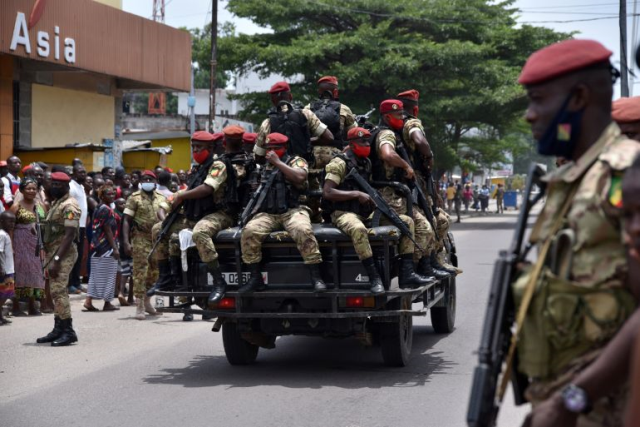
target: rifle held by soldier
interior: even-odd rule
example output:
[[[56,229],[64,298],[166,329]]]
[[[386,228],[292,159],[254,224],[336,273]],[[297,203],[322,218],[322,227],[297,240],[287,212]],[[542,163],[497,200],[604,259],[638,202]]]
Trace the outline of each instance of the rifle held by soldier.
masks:
[[[235,236],[261,208],[268,192],[273,183],[278,172],[278,170],[274,169],[266,180],[262,182],[254,194],[241,214],[238,226],[238,229],[234,235]]]
[[[531,199],[534,184],[542,186],[540,179],[545,171],[538,165],[532,164],[529,171],[525,192],[513,239],[509,250],[500,251],[499,257],[495,264],[478,354],[479,362],[475,369],[467,416],[467,422],[469,427],[489,427],[495,425],[503,396],[498,391],[499,377],[503,374],[503,366],[512,336],[512,328],[515,318],[516,310],[512,293],[512,284],[516,278],[518,264],[524,261],[531,246],[522,247],[531,208],[543,197],[543,191]],[[525,403],[524,391],[528,384],[528,378],[517,372],[517,360],[513,365],[511,380],[514,392],[515,402],[518,405]]]
[[[42,229],[38,212],[37,203],[34,207],[34,212],[36,220],[35,225],[36,237],[36,241],[35,256],[39,258],[43,277],[45,277],[44,249],[43,236]]]

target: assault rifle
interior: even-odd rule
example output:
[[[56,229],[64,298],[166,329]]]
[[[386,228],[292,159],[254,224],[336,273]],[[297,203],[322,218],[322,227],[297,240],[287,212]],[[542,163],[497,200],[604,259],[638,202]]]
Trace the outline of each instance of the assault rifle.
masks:
[[[356,124],[360,127],[365,127],[366,129],[366,125],[367,121],[371,115],[371,114],[377,109],[373,108],[363,115],[356,115],[355,120]]]
[[[434,231],[437,229],[433,211],[431,206],[429,206],[428,201],[418,181],[418,175],[412,180],[407,180],[407,183],[412,192],[412,196],[415,197],[414,202],[424,211],[426,218]],[[411,160],[406,149],[402,143],[398,143],[396,149],[401,158],[411,166],[415,171],[415,166]]]
[[[538,165],[532,164],[529,171],[523,202],[519,214],[514,236],[509,250],[500,251],[498,260],[495,262],[488,303],[486,311],[478,354],[479,362],[474,371],[473,383],[467,416],[468,427],[489,427],[495,425],[503,396],[497,394],[498,383],[512,336],[512,326],[515,320],[516,311],[511,286],[517,274],[517,265],[525,260],[531,244],[523,248],[523,241],[531,208],[543,197],[543,191],[531,198],[534,184],[543,187],[540,179],[545,171]],[[511,379],[516,404],[520,405],[526,402],[524,391],[528,384],[528,378],[517,372],[517,361],[514,361]]]
[[[239,223],[238,231],[242,229],[255,214],[260,210],[269,191],[279,171],[276,167],[274,169],[266,180],[262,182],[246,206],[241,215]]]
[[[44,247],[42,229],[37,208],[37,203],[34,207],[34,212],[36,220],[35,224],[36,236],[36,241],[35,256],[39,258],[43,277],[45,277],[45,268],[43,250],[44,252]]]
[[[146,259],[150,261],[160,242],[168,233],[171,227],[178,217],[182,206],[184,202],[174,208],[165,218],[162,223],[162,227],[152,248]],[[196,187],[196,182],[203,182],[211,166],[212,162],[208,162],[205,164],[201,165],[188,184],[188,187],[186,191],[191,190]]]
[[[371,197],[377,209],[384,215],[399,229],[402,234],[406,236],[414,243],[415,247],[424,252],[424,250],[416,241],[409,228],[392,208],[388,204],[382,197],[378,191],[376,190],[360,175],[355,167],[352,167],[345,179],[353,178],[363,191]]]

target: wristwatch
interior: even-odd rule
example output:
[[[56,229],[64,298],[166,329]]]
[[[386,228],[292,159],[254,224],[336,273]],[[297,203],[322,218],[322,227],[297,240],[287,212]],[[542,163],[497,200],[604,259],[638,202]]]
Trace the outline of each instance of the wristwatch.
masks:
[[[588,413],[592,410],[592,406],[585,390],[574,384],[569,384],[563,389],[561,393],[565,408],[570,412],[584,414]]]
[[[53,258],[53,260],[57,262],[60,261],[60,257],[57,255],[56,254]]]

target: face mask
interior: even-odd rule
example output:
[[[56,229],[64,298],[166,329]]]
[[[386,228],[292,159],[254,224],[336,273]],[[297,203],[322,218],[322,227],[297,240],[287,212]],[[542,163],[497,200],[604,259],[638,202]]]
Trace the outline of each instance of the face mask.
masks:
[[[193,158],[195,162],[199,164],[203,164],[209,159],[210,155],[210,151],[208,150],[203,150],[201,151],[196,153],[195,151],[193,154]]]
[[[59,188],[50,188],[49,192],[51,196],[55,199],[58,199],[64,196],[66,193],[65,189]]]
[[[152,182],[144,182],[146,183],[141,183],[141,187],[143,191],[147,192],[151,192],[155,190],[156,186],[156,184]]]
[[[280,158],[284,157],[286,153],[286,148],[279,148],[277,149],[273,149],[272,151],[276,153],[276,155]]]
[[[370,154],[371,147],[369,146],[362,146],[356,143],[351,144],[351,149],[356,156],[361,158],[365,158],[369,156]]]
[[[388,116],[388,119],[389,125],[392,129],[397,130],[402,130],[404,126],[404,120],[402,119],[396,118],[392,116]]]
[[[583,110],[573,112],[567,111],[567,107],[573,95],[572,93],[563,104],[559,111],[542,138],[538,142],[538,150],[539,154],[547,156],[558,156],[573,160],[573,154],[580,134],[580,130],[583,114]]]

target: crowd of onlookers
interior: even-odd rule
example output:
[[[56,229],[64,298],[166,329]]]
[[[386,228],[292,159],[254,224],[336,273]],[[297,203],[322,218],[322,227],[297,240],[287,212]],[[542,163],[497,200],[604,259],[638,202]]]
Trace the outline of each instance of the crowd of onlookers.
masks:
[[[124,168],[105,167],[99,172],[88,172],[80,159],[74,159],[71,165],[49,165],[39,162],[24,166],[18,157],[13,156],[5,161],[0,161],[0,309],[7,301],[11,301],[11,317],[36,316],[53,312],[53,304],[44,272],[45,261],[37,230],[43,230],[47,213],[52,203],[49,193],[52,172],[66,172],[71,178],[69,195],[77,200],[81,210],[80,227],[77,241],[78,259],[69,277],[68,290],[70,294],[85,294],[84,311],[99,311],[93,304],[94,300],[104,300],[103,311],[119,310],[110,300],[117,298],[121,307],[133,304],[133,293],[131,281],[132,261],[122,250],[122,223],[124,208],[127,198],[139,188],[141,171],[125,172]],[[170,169],[158,166],[154,170],[158,180],[157,190],[168,197],[186,187],[187,173],[182,170],[175,173]],[[0,325],[11,322],[0,314]],[[92,281],[92,268],[96,277]]]
[[[504,213],[504,201],[505,191],[503,183],[498,183],[496,187],[492,192],[489,187],[485,184],[481,186],[468,183],[462,184],[458,180],[446,182],[441,189],[441,198],[446,201],[446,208],[449,214],[455,213],[458,217],[456,222],[460,222],[460,214],[464,205],[464,213],[469,213],[469,209],[475,210],[475,212],[488,213],[489,207],[489,202],[492,198],[496,200],[496,213]]]

